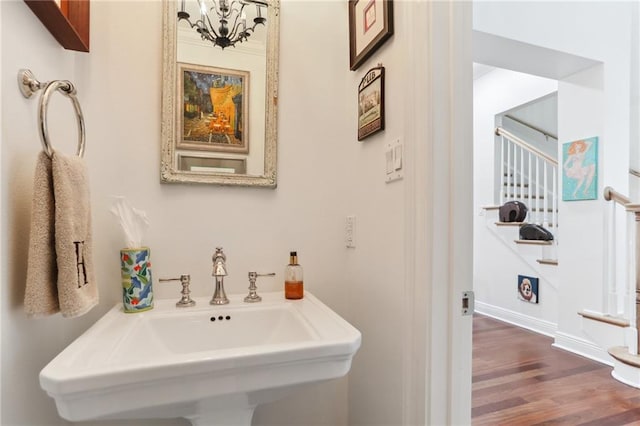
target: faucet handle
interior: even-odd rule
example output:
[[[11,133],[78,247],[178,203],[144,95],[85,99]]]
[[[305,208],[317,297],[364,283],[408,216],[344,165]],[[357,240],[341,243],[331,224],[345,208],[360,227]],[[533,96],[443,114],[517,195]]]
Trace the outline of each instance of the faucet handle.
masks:
[[[160,278],[159,281],[161,282],[165,282],[180,281],[182,285],[181,298],[176,304],[177,307],[190,307],[195,306],[196,302],[190,297],[190,274],[183,274],[178,278]]]
[[[248,303],[260,302],[262,299],[257,293],[257,288],[256,283],[257,277],[262,276],[274,276],[277,274],[273,273],[259,274],[256,272],[249,272],[248,275],[250,284],[249,289],[249,295],[244,298],[244,301]]]
[[[217,277],[226,276],[227,272],[225,263],[226,261],[226,256],[223,252],[221,247],[216,247],[216,251],[212,257],[213,267],[213,271],[212,276]]]

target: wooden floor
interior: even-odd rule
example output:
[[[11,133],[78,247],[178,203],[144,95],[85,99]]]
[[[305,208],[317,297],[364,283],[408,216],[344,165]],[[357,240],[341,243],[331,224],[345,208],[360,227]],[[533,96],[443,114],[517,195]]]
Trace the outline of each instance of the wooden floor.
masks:
[[[597,363],[551,346],[552,339],[478,314],[474,317],[472,425],[588,425],[599,426],[640,424],[640,390],[621,384],[611,377],[611,367]]]

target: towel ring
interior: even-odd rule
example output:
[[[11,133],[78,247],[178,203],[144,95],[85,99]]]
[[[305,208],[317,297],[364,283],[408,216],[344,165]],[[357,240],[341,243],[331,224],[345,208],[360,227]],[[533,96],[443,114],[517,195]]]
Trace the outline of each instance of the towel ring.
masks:
[[[85,146],[85,128],[83,114],[78,100],[76,96],[76,90],[74,85],[70,82],[66,80],[55,80],[50,82],[42,83],[38,81],[30,70],[21,70],[18,75],[19,87],[22,93],[26,98],[30,98],[36,91],[40,90],[45,87],[39,102],[38,115],[38,121],[43,148],[48,157],[51,158],[53,151],[48,134],[47,115],[47,111],[49,99],[53,92],[58,91],[64,94],[71,100],[76,113],[78,128],[78,147],[76,152],[76,156],[83,157]]]

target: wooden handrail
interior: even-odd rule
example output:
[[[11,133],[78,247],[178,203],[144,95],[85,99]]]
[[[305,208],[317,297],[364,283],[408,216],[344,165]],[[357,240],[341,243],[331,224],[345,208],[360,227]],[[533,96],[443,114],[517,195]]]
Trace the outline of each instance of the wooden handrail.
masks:
[[[604,199],[607,201],[613,201],[626,207],[626,205],[631,203],[631,200],[627,197],[618,192],[611,187],[608,186],[604,188]]]
[[[545,138],[551,137],[553,139],[557,141],[557,136],[546,131],[533,125],[506,113],[505,117],[516,122],[537,132],[542,134]]]
[[[629,198],[623,195],[612,188],[608,186],[604,190],[604,199],[607,201],[613,201],[623,206],[627,212],[640,213],[640,204],[631,202]]]
[[[557,160],[533,146],[525,141],[509,132],[500,126],[495,129],[495,134],[499,136],[503,136],[513,142],[547,161],[548,162],[556,166],[558,165]]]

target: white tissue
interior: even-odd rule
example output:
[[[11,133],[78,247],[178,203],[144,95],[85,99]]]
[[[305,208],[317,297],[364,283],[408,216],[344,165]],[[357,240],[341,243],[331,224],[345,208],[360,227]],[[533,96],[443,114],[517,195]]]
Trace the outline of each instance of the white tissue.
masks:
[[[126,248],[138,248],[143,247],[142,242],[143,235],[149,226],[149,220],[148,220],[145,212],[137,209],[129,204],[123,196],[116,196],[114,204],[111,208],[111,212],[117,217],[126,237]]]

